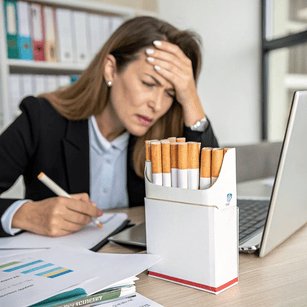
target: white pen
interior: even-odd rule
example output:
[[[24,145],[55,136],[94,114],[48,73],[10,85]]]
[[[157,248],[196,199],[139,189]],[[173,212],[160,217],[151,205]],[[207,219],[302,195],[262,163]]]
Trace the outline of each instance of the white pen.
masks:
[[[37,178],[43,183],[52,191],[57,195],[69,198],[72,198],[70,194],[69,194],[58,185],[43,172],[40,172]],[[103,224],[96,218],[92,218],[92,221],[97,227],[102,228],[103,226]]]

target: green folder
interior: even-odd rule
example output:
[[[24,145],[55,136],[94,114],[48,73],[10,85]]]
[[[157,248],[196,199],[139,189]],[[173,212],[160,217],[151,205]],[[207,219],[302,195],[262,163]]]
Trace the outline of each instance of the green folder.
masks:
[[[19,58],[18,49],[18,34],[17,27],[18,23],[17,18],[17,5],[16,0],[4,0],[5,26],[6,30],[7,44],[7,48],[8,58],[13,59],[17,59]]]
[[[87,295],[86,291],[81,288],[77,288],[70,291],[64,292],[49,298],[31,306],[32,307],[56,307],[54,306],[61,307],[68,306],[73,307],[82,306],[90,304],[94,304],[100,302],[108,302],[127,297],[135,296],[135,285],[126,285],[124,286],[110,288],[100,291],[90,295]]]

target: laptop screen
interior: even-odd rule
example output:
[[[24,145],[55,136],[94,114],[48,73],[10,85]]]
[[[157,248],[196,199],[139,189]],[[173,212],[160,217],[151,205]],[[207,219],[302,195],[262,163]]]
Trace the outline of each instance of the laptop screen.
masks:
[[[292,105],[289,116],[286,130],[273,189],[270,206],[262,239],[259,255],[260,257],[264,256],[285,240],[307,222],[307,197],[306,193],[307,165],[307,144],[306,140],[307,130],[307,91],[301,91],[294,94]]]

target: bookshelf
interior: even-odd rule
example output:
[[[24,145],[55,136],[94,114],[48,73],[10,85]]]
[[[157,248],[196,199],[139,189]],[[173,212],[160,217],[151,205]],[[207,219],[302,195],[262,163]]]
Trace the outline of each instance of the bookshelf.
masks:
[[[11,72],[19,72],[25,70],[28,72],[41,73],[45,72],[56,73],[78,73],[82,72],[85,68],[87,64],[77,63],[57,63],[42,61],[29,61],[23,60],[7,59],[7,64]]]
[[[64,62],[54,62],[27,60],[16,59],[8,58],[7,51],[7,45],[5,21],[4,10],[4,0],[0,0],[0,86],[0,132],[4,130],[15,117],[11,111],[12,107],[11,95],[12,87],[12,76],[17,74],[31,76],[42,75],[49,76],[61,75],[80,74],[88,64],[89,61],[82,63],[75,61],[70,63]],[[29,4],[39,4],[57,9],[67,9],[71,11],[85,12],[87,16],[94,15],[102,15],[111,18],[117,18],[123,21],[137,15],[155,15],[153,11],[139,10],[132,8],[95,1],[65,0],[42,0],[38,1],[34,0],[25,2]]]

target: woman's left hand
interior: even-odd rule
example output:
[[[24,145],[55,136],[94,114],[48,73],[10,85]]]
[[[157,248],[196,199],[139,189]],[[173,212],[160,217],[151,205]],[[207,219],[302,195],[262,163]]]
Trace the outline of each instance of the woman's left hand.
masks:
[[[193,74],[192,62],[177,45],[171,43],[166,41],[154,41],[153,44],[156,48],[150,49],[152,48],[146,49],[147,61],[148,63],[152,64],[155,71],[173,85],[175,91],[176,99],[181,105],[183,109],[184,122],[186,126],[190,126],[205,116],[203,108],[198,95]]]

